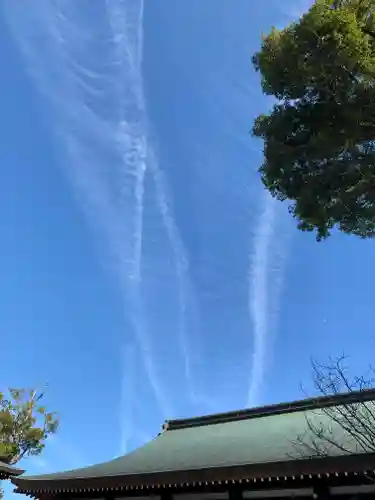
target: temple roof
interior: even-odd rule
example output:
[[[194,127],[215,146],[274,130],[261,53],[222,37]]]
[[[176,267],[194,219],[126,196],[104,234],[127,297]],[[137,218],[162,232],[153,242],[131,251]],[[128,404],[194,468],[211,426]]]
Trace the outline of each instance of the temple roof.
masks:
[[[0,461],[0,480],[5,479],[7,479],[12,476],[16,476],[20,475],[24,473],[24,470],[12,466],[4,462]]]
[[[358,465],[357,454],[363,453],[348,436],[344,436],[342,428],[329,421],[324,408],[367,401],[372,405],[375,398],[375,389],[328,397],[309,399],[252,409],[187,419],[167,421],[159,435],[145,445],[126,455],[107,462],[60,473],[12,478],[19,492],[87,491],[98,488],[110,489],[117,488],[135,489],[141,487],[152,488],[172,484],[179,484],[206,481],[254,479],[275,476],[291,476],[295,474],[325,473],[330,472],[363,469],[363,461]],[[315,438],[309,434],[308,420],[320,425],[329,426],[333,437],[351,449],[353,456],[347,454],[335,447],[324,461],[301,456],[295,437],[303,435],[306,440]],[[375,454],[368,450],[367,457],[375,470]]]

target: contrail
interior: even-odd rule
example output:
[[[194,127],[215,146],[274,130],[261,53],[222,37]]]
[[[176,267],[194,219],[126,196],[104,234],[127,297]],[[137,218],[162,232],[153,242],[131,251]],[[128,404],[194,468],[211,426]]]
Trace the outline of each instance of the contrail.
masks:
[[[276,225],[281,221],[276,212],[276,201],[266,194],[263,211],[259,218],[259,222],[254,237],[253,250],[251,254],[248,278],[249,282],[249,314],[252,321],[254,332],[254,340],[252,354],[252,363],[247,398],[247,406],[250,407],[259,404],[259,395],[263,381],[268,357],[269,338],[277,327],[280,297],[283,284],[285,262],[287,257],[288,241],[290,235],[289,228],[280,229],[280,224],[276,234]],[[283,6],[279,11],[290,20],[301,17],[311,6],[312,0],[301,0],[298,5]],[[269,274],[273,277],[272,286],[269,288]],[[269,268],[273,264],[273,269]]]
[[[81,467],[89,463],[86,456],[84,456],[77,452],[76,448],[65,438],[67,437],[62,438],[62,436],[58,437],[54,433],[48,437],[48,446],[55,449],[54,455],[58,456],[58,459],[64,461],[64,467]]]
[[[280,292],[282,288],[289,233],[288,228],[279,228],[282,222],[279,212],[283,212],[280,204],[267,193],[264,193],[264,207],[259,219],[253,240],[253,250],[250,256],[250,262],[248,278],[249,286],[249,314],[253,324],[254,338],[252,354],[252,363],[247,398],[247,406],[250,407],[259,404],[259,396],[268,359],[268,352],[270,338],[276,327],[279,306]]]
[[[49,464],[48,461],[38,456],[31,456],[33,457],[29,457],[29,462],[30,464],[35,466],[35,468],[44,470],[49,468]]]
[[[66,171],[94,229],[105,235],[111,256],[113,269],[117,277],[127,305],[130,309],[134,333],[143,358],[147,375],[163,414],[171,415],[172,411],[157,371],[140,296],[144,180],[148,155],[142,82],[140,73],[142,42],[141,22],[143,7],[142,2],[109,1],[108,5],[121,6],[126,23],[120,36],[114,36],[113,23],[120,20],[111,15],[112,26],[101,17],[94,33],[88,27],[96,17],[78,8],[75,1],[25,0],[4,0],[3,7],[9,27],[22,52],[39,91],[49,99],[57,116],[57,133],[69,159],[66,165]],[[94,2],[85,2],[86,9],[97,8],[102,4]],[[127,50],[120,53],[124,46]]]
[[[105,5],[112,34],[112,44],[114,52],[114,62],[117,68],[118,75],[116,88],[117,92],[116,104],[117,108],[119,128],[118,133],[118,146],[125,166],[131,165],[135,177],[134,190],[135,203],[134,252],[133,258],[134,266],[133,280],[141,282],[142,241],[143,230],[144,182],[147,164],[147,141],[145,129],[145,108],[141,68],[143,51],[143,0],[138,1],[120,0],[107,0]],[[132,123],[128,122],[129,104],[130,99],[132,107],[138,110],[136,121]],[[131,96],[129,96],[129,88],[125,83],[131,81]]]
[[[171,209],[167,202],[166,183],[163,177],[163,173],[159,167],[156,157],[152,152],[150,166],[155,183],[156,189],[157,201],[163,221],[172,249],[176,267],[177,277],[179,284],[179,294],[180,322],[178,332],[179,341],[184,363],[184,371],[187,383],[188,393],[192,402],[197,402],[197,395],[195,391],[192,373],[191,358],[186,321],[187,313],[187,291],[189,287],[188,271],[189,263],[179,235],[175,221],[171,213]]]
[[[254,243],[254,248],[250,260],[249,277],[249,311],[252,319],[254,331],[254,342],[252,358],[252,364],[250,381],[247,399],[247,406],[253,406],[257,400],[264,373],[264,366],[266,358],[268,327],[268,286],[267,279],[270,254],[270,247],[272,240],[274,231],[275,211],[275,201],[267,197],[263,212],[260,216],[258,226],[255,232]]]
[[[134,432],[132,424],[133,419],[131,402],[134,401],[136,379],[135,378],[136,369],[135,358],[136,353],[133,345],[123,345],[122,354],[122,358],[123,370],[121,384],[121,394],[120,417],[121,441],[121,447],[120,452],[122,456],[128,452],[128,442]]]
[[[137,198],[137,242],[135,259],[137,272],[135,278],[140,279],[140,270],[142,239],[141,235],[143,215],[143,185],[146,166],[150,169],[155,185],[158,206],[171,247],[175,263],[179,290],[180,323],[178,333],[180,347],[184,362],[184,370],[190,398],[194,400],[195,396],[193,385],[190,350],[186,328],[187,308],[187,298],[189,286],[188,277],[188,260],[168,201],[170,198],[167,194],[166,182],[153,149],[149,144],[147,128],[148,128],[146,109],[143,87],[142,70],[143,42],[143,20],[144,4],[143,0],[107,0],[106,5],[118,57],[118,62],[124,70],[123,80],[127,79],[128,64],[124,64],[124,56],[132,61],[130,69],[136,88],[135,97],[138,106],[144,113],[144,121],[140,125],[141,131],[140,135],[144,140],[139,143],[140,150],[143,154],[142,161],[137,162],[138,167],[136,192]],[[137,42],[132,50],[128,50],[131,43],[127,34],[130,27],[135,28]],[[131,54],[138,54],[136,58]]]
[[[130,318],[137,343],[142,355],[146,371],[160,409],[165,416],[173,415],[174,411],[166,395],[156,367],[141,294],[144,190],[145,176],[149,170],[154,180],[158,206],[173,253],[179,289],[180,324],[178,335],[190,397],[194,397],[190,357],[186,328],[187,298],[189,294],[188,263],[167,195],[166,182],[148,138],[148,124],[142,80],[143,28],[143,0],[108,0],[104,3],[84,2],[86,9],[104,7],[104,16],[92,15],[74,1],[26,0],[4,0],[3,7],[11,31],[22,52],[39,91],[50,100],[57,117],[57,134],[69,160],[65,166],[66,173],[72,183],[79,202],[84,208],[90,222],[97,233],[105,236],[111,257],[110,265],[119,282],[127,307],[131,312]],[[99,24],[93,31],[91,17],[99,20]]]

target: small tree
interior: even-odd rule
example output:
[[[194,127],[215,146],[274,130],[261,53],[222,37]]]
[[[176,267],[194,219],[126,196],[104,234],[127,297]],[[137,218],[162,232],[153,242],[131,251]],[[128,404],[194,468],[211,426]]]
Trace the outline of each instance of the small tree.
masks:
[[[290,210],[299,223],[299,230],[316,231],[318,240],[326,238],[334,226],[344,232],[366,238],[375,237],[375,7],[375,0],[316,0],[313,6],[301,19],[282,30],[272,29],[271,33],[263,38],[261,50],[253,56],[253,64],[261,76],[263,92],[276,98],[278,102],[270,113],[257,116],[252,133],[264,141],[264,162],[260,169],[263,183],[275,198],[291,201]]]
[[[364,397],[356,397],[336,406],[327,406],[319,409],[319,416],[306,417],[307,429],[303,435],[297,436],[294,447],[301,456],[317,457],[328,456],[334,453],[375,452],[375,404]],[[343,356],[337,359],[330,359],[327,365],[313,363],[314,385],[321,396],[332,396],[343,393],[350,393],[367,390],[374,387],[373,371],[370,367],[367,376],[350,376],[344,359],[347,359]]]
[[[10,388],[6,394],[0,392],[0,460],[11,465],[18,463],[22,458],[39,455],[43,450],[48,436],[56,432],[58,427],[58,420],[56,414],[52,412],[48,412],[42,404],[42,400],[44,396],[44,392],[39,392],[33,389],[29,390],[23,389],[16,389]],[[0,499],[3,493],[0,489]]]

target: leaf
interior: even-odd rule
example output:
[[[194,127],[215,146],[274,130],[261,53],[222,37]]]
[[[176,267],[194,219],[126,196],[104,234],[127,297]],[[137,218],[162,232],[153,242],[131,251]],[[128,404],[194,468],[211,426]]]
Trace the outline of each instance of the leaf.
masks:
[[[14,464],[24,457],[40,454],[45,446],[46,440],[49,435],[57,431],[58,421],[54,413],[48,412],[44,406],[37,406],[36,402],[41,400],[45,395],[34,390],[14,389],[9,389],[9,399],[5,399],[3,392],[0,402],[0,456],[7,457],[8,462]]]

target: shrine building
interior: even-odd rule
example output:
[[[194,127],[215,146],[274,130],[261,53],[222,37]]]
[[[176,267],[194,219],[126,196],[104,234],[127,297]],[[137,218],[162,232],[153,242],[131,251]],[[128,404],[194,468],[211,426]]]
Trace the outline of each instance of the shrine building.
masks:
[[[375,415],[375,389],[315,398],[207,416],[167,421],[157,437],[126,455],[107,462],[64,472],[32,476],[14,474],[11,478],[17,492],[42,500],[94,499],[111,500],[123,499],[132,500],[232,500],[289,499],[344,500],[375,495],[375,446],[359,446],[353,436],[330,418],[327,409],[339,410],[350,405],[362,405]],[[307,445],[316,444],[317,436],[312,435],[311,420],[326,428],[330,437],[338,446],[330,446],[328,454],[301,453],[300,436],[306,441]],[[0,465],[2,475],[11,473],[5,464]],[[369,430],[375,434],[375,429]]]

